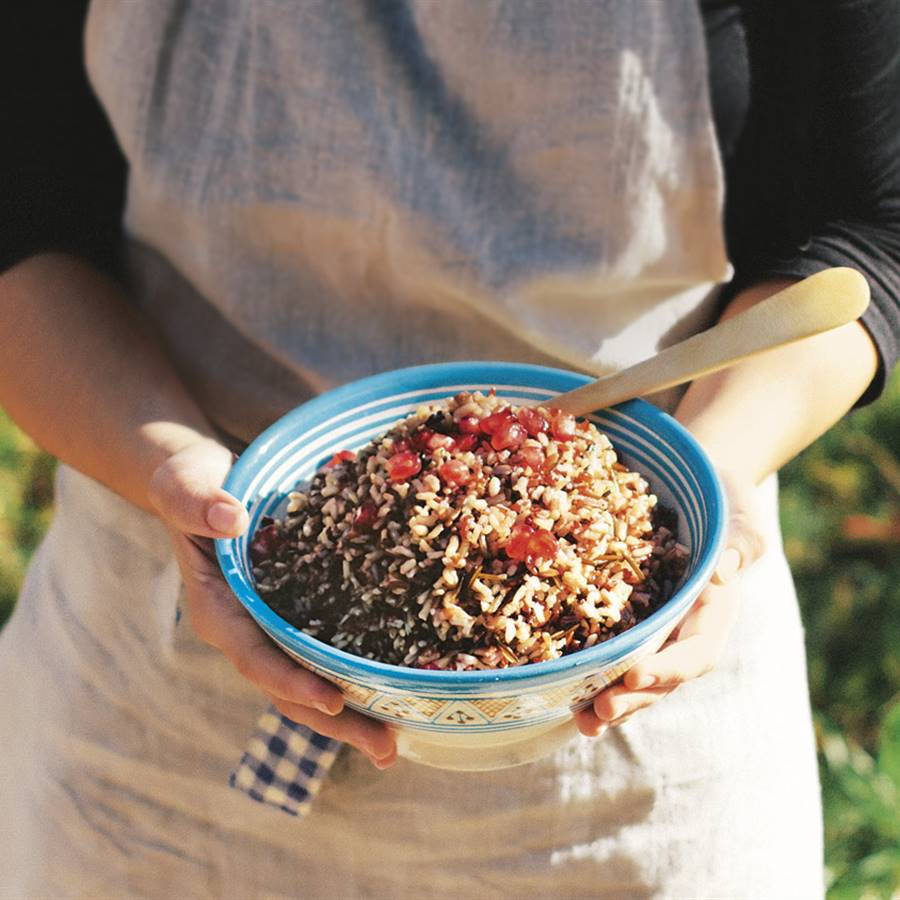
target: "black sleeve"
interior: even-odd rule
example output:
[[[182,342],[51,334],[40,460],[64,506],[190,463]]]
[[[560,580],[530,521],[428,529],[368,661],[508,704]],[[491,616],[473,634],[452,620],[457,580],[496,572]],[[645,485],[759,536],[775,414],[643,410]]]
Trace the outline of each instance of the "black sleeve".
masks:
[[[2,18],[3,92],[0,115],[0,272],[39,251],[60,250],[80,254],[114,275],[117,269],[126,166],[107,121],[89,86],[83,59],[83,32],[88,0],[32,0],[11,4]]]
[[[730,292],[775,276],[804,277],[831,266],[846,265],[859,269],[870,282],[873,302],[862,319],[881,355],[879,374],[860,402],[876,398],[897,360],[900,343],[900,39],[900,3],[895,0],[746,0],[743,11],[750,71],[750,102],[746,123],[733,156],[727,163],[726,229],[736,276]]]

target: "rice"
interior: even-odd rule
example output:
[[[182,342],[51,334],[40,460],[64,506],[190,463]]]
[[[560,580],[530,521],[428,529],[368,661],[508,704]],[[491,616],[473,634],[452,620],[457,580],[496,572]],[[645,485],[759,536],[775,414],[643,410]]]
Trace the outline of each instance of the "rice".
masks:
[[[688,552],[677,541],[673,514],[660,507],[645,478],[621,464],[609,440],[595,426],[549,408],[512,408],[494,395],[465,392],[448,401],[424,406],[356,454],[343,450],[301,490],[292,491],[284,520],[264,520],[249,549],[259,595],[282,617],[309,634],[351,653],[393,664],[438,669],[493,669],[549,660],[602,642],[636,624],[668,600],[684,571]]]

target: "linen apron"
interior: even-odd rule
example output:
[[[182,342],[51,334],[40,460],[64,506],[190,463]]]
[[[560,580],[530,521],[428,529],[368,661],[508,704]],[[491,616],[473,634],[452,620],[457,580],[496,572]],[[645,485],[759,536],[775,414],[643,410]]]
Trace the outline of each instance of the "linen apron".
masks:
[[[635,361],[707,324],[716,284],[729,276],[720,226],[722,185],[708,101],[701,24],[694,3],[382,0],[94,2],[86,32],[89,71],[130,163],[126,226],[131,242],[131,289],[209,417],[236,446],[284,411],[332,384],[402,365],[465,358],[514,359],[603,371]],[[85,476],[61,466],[55,519],[33,562],[14,616],[0,637],[0,897],[814,897],[822,894],[820,812],[800,620],[780,542],[774,479],[762,488],[769,552],[742,580],[742,611],[720,666],[599,739],[576,738],[555,755],[527,766],[487,773],[442,772],[403,760],[384,774],[346,748],[305,820],[292,819],[229,788],[226,780],[267,701],[175,618],[181,582],[161,524]]]

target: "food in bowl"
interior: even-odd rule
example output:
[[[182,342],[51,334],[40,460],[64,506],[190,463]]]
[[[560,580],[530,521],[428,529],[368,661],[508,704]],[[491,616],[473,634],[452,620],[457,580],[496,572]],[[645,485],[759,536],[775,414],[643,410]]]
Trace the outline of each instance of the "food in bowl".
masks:
[[[499,669],[553,659],[600,643],[628,629],[667,602],[684,571],[688,554],[676,538],[674,517],[661,507],[644,477],[621,464],[610,441],[592,424],[548,407],[514,407],[492,393],[464,392],[444,401],[426,405],[356,453],[341,450],[303,489],[291,492],[285,517],[261,522],[249,549],[257,591],[275,612],[302,631],[339,649],[382,662],[416,668],[451,670]]]

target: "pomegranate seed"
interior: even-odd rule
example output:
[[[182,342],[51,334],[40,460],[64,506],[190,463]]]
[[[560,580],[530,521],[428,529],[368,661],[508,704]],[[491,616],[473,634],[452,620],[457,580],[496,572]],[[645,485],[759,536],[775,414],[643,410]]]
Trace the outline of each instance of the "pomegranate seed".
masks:
[[[564,412],[560,410],[555,410],[551,424],[551,431],[554,438],[561,441],[566,441],[570,440],[575,436],[576,428],[576,419],[572,414]]]
[[[510,421],[514,418],[508,409],[503,409],[485,417],[480,420],[480,428],[482,432],[489,435],[493,435],[500,427],[505,422]]]
[[[478,434],[481,430],[481,425],[479,419],[473,415],[469,415],[461,418],[457,424],[459,431],[465,434]]]
[[[401,439],[393,442],[393,452],[396,453],[408,451],[410,448],[409,442],[405,439]]]
[[[540,530],[533,533],[528,542],[527,551],[528,555],[532,557],[552,560],[556,556],[558,549],[558,542],[554,535],[548,531],[544,530]]]
[[[378,516],[378,509],[374,503],[365,503],[356,510],[352,522],[352,529],[358,532],[371,530]]]
[[[535,409],[526,407],[520,410],[517,416],[518,420],[521,424],[531,436],[535,437],[541,433],[547,432],[549,428],[549,423],[542,413]]]
[[[456,447],[455,449],[460,452],[466,452],[474,448],[477,443],[479,438],[477,434],[467,433],[459,436],[455,441]]]
[[[541,448],[530,445],[525,445],[520,449],[519,454],[520,459],[528,466],[535,471],[541,469],[545,462],[545,456]]]
[[[530,540],[534,534],[534,528],[526,523],[519,523],[513,527],[509,538],[504,548],[509,559],[523,561],[529,553]]]
[[[343,462],[347,462],[355,460],[356,456],[355,452],[347,450],[342,450],[335,453],[325,465],[325,468],[330,468]]]
[[[460,460],[452,459],[438,466],[438,475],[445,484],[453,486],[457,486],[467,483],[471,478],[471,472],[468,466]]]
[[[284,544],[281,534],[277,525],[271,524],[257,531],[249,545],[249,553],[252,563],[256,565],[275,556]]]
[[[392,482],[398,483],[407,481],[414,476],[421,470],[422,464],[418,455],[411,451],[405,451],[393,455],[387,462],[387,466],[388,474]]]
[[[432,430],[424,427],[420,427],[412,433],[409,439],[410,446],[417,451],[422,452],[426,452],[429,450],[428,443],[434,434]]]
[[[527,436],[526,430],[514,420],[511,419],[503,422],[499,428],[495,431],[491,437],[491,443],[495,450],[499,450],[509,449],[514,450],[521,446]]]

